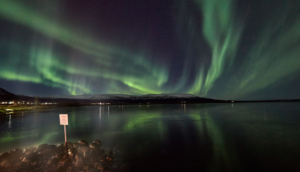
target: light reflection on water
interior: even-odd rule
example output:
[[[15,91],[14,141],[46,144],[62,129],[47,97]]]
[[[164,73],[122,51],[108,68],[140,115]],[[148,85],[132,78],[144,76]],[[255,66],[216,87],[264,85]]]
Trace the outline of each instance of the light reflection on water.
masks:
[[[0,138],[0,151],[7,151],[18,147],[35,146],[42,143],[54,144],[64,141],[63,126],[59,126],[59,114],[69,114],[69,124],[67,128],[68,141],[72,142],[84,139],[90,142],[96,139],[101,139],[106,147],[113,147],[124,154],[124,163],[139,164],[135,169],[148,168],[154,168],[159,171],[174,170],[200,169],[204,171],[254,171],[258,169],[263,170],[286,170],[295,171],[299,169],[297,159],[300,155],[300,129],[300,108],[299,103],[265,103],[233,104],[189,104],[167,105],[156,105],[98,106],[88,107],[53,109],[47,112],[41,112],[7,115],[2,116],[0,122],[1,133]],[[176,166],[169,165],[175,162]]]
[[[10,131],[12,127],[11,124],[11,115],[9,115],[8,130],[9,129]]]
[[[101,125],[101,105],[99,108],[99,125]]]

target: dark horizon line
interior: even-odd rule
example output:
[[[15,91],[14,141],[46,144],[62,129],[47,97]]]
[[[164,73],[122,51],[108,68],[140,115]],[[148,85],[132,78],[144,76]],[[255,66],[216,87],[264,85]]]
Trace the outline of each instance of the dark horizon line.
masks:
[[[59,97],[52,96],[53,97],[41,96],[34,96],[19,94],[15,94],[8,91],[0,87],[0,91],[1,89],[4,90],[6,92],[15,96],[18,96],[30,98],[34,98],[51,99],[72,99],[71,97],[74,96],[82,96],[104,95],[120,95],[135,96],[139,96],[137,97],[143,96],[150,95],[175,94],[182,94],[195,96],[194,98],[190,98],[182,97],[184,98],[179,97],[175,97],[175,98],[180,99],[199,99],[197,98],[204,99],[208,99],[217,101],[221,101],[234,103],[249,102],[286,102],[284,101],[291,102],[295,102],[300,101],[300,98],[296,99],[269,99],[259,100],[255,99],[249,100],[229,99],[223,100],[225,99],[218,99],[206,97],[201,97],[197,95],[185,93],[169,93],[151,94],[136,95],[124,94],[91,94],[73,95],[56,95]],[[71,96],[69,97],[71,98],[60,97],[58,96]],[[175,99],[173,98],[168,98],[171,99]],[[81,99],[84,100],[86,99]],[[97,100],[96,98],[95,100]]]

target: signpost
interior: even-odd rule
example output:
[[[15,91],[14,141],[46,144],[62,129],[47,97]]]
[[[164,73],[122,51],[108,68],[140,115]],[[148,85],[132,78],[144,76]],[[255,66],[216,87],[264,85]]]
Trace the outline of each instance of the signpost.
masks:
[[[59,115],[60,121],[60,125],[64,125],[64,130],[65,140],[66,154],[68,155],[67,141],[66,126],[67,124],[68,126],[68,114],[61,114]]]

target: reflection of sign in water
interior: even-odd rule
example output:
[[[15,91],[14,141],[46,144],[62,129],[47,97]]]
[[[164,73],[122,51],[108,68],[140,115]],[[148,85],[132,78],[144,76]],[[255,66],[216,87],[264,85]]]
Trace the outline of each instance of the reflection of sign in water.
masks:
[[[59,115],[60,121],[60,125],[68,125],[68,114],[61,114]]]

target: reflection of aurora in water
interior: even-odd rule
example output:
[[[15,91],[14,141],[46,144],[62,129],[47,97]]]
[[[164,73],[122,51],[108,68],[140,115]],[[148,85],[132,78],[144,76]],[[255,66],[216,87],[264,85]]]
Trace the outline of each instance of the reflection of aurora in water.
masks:
[[[5,87],[13,89],[9,91],[33,95],[56,94],[115,93],[133,94],[188,93],[223,99],[242,99],[297,98],[295,92],[299,93],[299,78],[298,74],[300,63],[299,56],[300,20],[294,16],[299,16],[300,3],[292,0],[273,0],[259,1],[251,0],[247,3],[241,0],[196,0],[176,1],[172,3],[165,1],[154,3],[156,11],[151,13],[134,10],[134,14],[125,10],[127,6],[119,9],[112,4],[111,8],[103,6],[99,9],[97,14],[86,14],[85,7],[80,7],[83,19],[75,18],[79,14],[69,15],[75,13],[63,1],[55,0],[48,2],[33,0],[29,3],[19,0],[2,0],[0,8],[1,37],[0,46],[1,61],[0,66],[0,79],[5,83]],[[137,9],[144,9],[139,7],[145,3],[135,3]],[[110,18],[107,9],[112,16],[117,15],[120,19]],[[120,11],[128,15],[119,16]],[[25,86],[16,87],[20,84]]]
[[[42,113],[26,113],[22,116],[12,116],[10,123],[11,129],[9,131],[9,116],[2,117],[0,125],[1,129],[0,141],[1,151],[13,149],[17,147],[31,146],[43,143],[56,143],[63,142],[63,127],[59,125],[58,117],[59,113],[69,114],[69,126],[67,126],[68,140],[73,142],[82,139],[88,140],[101,139],[107,147],[113,147],[128,156],[125,162],[154,163],[154,167],[162,162],[176,163],[179,159],[178,169],[186,165],[210,171],[234,171],[253,170],[257,167],[267,170],[272,169],[296,168],[299,164],[294,160],[300,154],[299,150],[298,121],[300,109],[298,103],[281,104],[277,103],[267,103],[255,104],[224,104],[146,105],[88,107],[55,109]],[[268,164],[274,164],[271,168]]]
[[[182,142],[190,141],[190,137],[200,137],[200,142],[197,144],[201,144],[201,139],[201,138],[210,139],[213,144],[212,152],[213,156],[212,163],[211,161],[213,171],[217,171],[221,170],[225,167],[231,170],[239,170],[239,164],[236,151],[227,147],[225,143],[224,137],[221,130],[217,124],[212,117],[206,106],[200,108],[195,111],[192,111],[188,113],[193,115],[185,115],[187,116],[178,115],[186,112],[186,104],[183,104],[181,109],[174,110],[175,114],[171,113],[174,111],[168,112],[146,113],[148,115],[141,115],[135,119],[131,119],[127,126],[125,126],[125,131],[131,132],[135,130],[140,130],[142,136],[144,131],[157,130],[156,132],[151,131],[152,135],[160,136],[161,141],[165,140],[168,136],[168,132],[171,133],[170,129],[167,128],[171,120],[182,124],[177,126],[182,133],[177,133],[183,138]],[[190,133],[191,131],[189,125],[193,125],[198,131],[197,136],[191,135]],[[145,140],[145,144],[149,142],[149,140]],[[166,113],[170,115],[165,118]],[[188,147],[188,142],[184,145]],[[204,138],[208,136],[210,138]],[[151,126],[148,125],[151,124]],[[235,160],[235,162],[232,161]]]

